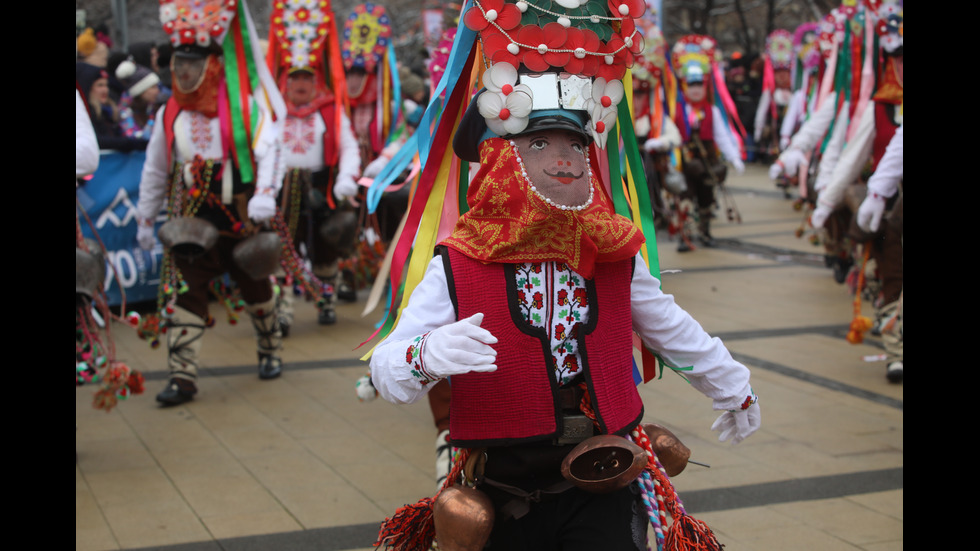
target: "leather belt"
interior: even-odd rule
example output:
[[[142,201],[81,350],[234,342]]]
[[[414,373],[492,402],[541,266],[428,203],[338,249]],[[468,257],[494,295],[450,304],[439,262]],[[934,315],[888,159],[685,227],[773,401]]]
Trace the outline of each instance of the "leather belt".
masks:
[[[585,391],[578,385],[566,387],[558,389],[558,396],[559,408],[563,410],[572,410],[579,411],[581,401]]]

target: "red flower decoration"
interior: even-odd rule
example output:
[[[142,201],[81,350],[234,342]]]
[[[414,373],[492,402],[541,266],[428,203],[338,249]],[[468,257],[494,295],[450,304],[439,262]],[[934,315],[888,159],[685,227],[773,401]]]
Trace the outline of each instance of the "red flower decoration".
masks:
[[[567,29],[567,38],[564,48],[579,52],[570,54],[569,60],[564,66],[567,72],[578,75],[589,76],[595,76],[601,61],[599,56],[591,55],[587,52],[598,52],[602,42],[596,33],[590,30],[571,27]]]
[[[514,45],[514,49],[517,50],[517,53],[510,51],[509,47],[512,43],[505,35],[491,27],[481,32],[481,37],[483,44],[484,50],[493,63],[504,62],[508,63],[518,68],[520,64],[520,49]],[[517,33],[510,31],[512,35]]]
[[[620,34],[630,53],[636,56],[640,55],[643,51],[644,47],[643,34],[642,30],[636,28],[634,19],[623,19],[621,27]],[[632,66],[632,61],[627,65]]]
[[[564,67],[571,57],[570,53],[552,51],[564,48],[567,38],[567,28],[555,22],[551,22],[542,27],[530,25],[522,28],[517,36],[517,41],[532,48],[530,49],[522,48],[521,61],[532,71],[542,72],[547,70],[551,67]]]
[[[644,14],[646,7],[644,0],[608,0],[607,5],[613,17],[634,18],[639,18]]]
[[[605,78],[607,81],[616,80],[620,80],[625,74],[627,68],[626,57],[627,55],[631,61],[633,56],[624,47],[624,43],[620,37],[615,35],[599,50],[605,54],[600,60],[596,76]],[[620,48],[623,49],[617,53]]]
[[[483,11],[475,5],[464,14],[464,22],[467,27],[475,31],[482,31],[495,23],[503,29],[508,30],[516,28],[521,22],[521,13],[516,4],[507,3],[503,0],[480,0]]]

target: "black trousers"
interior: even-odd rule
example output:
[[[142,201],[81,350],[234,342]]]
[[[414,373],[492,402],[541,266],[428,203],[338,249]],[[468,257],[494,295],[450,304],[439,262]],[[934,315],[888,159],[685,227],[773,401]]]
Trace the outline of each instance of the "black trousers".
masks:
[[[638,483],[634,482],[622,489],[608,494],[590,493],[574,486],[559,493],[549,493],[548,489],[563,481],[560,472],[561,459],[575,446],[556,447],[545,445],[527,447],[489,448],[485,476],[501,484],[518,487],[534,495],[536,490],[545,490],[528,502],[527,512],[516,518],[501,511],[510,510],[514,499],[522,499],[510,492],[488,483],[481,484],[477,487],[490,497],[495,507],[496,520],[485,550],[494,551],[645,551],[648,522]]]

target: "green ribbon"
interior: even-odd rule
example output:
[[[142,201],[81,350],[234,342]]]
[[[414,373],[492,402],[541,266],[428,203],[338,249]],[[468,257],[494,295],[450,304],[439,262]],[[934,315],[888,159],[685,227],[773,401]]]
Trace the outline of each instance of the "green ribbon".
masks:
[[[660,279],[660,273],[659,256],[657,252],[656,233],[654,222],[652,203],[647,183],[645,178],[646,174],[640,154],[638,141],[632,124],[623,124],[621,130],[626,159],[632,176],[640,215],[639,225],[647,241],[646,247],[648,252],[648,267],[652,275]],[[618,114],[619,120],[632,121],[627,101],[620,101],[618,108]]]
[[[250,90],[255,90],[259,88],[258,72],[252,54],[251,37],[242,30],[241,23],[247,16],[244,12],[244,2],[239,2],[238,13],[222,45],[223,54],[225,62],[225,73],[231,121],[232,145],[242,181],[247,184],[255,181],[255,167],[253,162],[250,138],[259,121],[259,114],[257,108],[251,111],[251,120],[246,123],[243,114],[241,87],[248,84]],[[248,76],[247,82],[242,82],[238,56],[238,45],[245,54],[245,71]],[[234,38],[240,38],[240,42]]]

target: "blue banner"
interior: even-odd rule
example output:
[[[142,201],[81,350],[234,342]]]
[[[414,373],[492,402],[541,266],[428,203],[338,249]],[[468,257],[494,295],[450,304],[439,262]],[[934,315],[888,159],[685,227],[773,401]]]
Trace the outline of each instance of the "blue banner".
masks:
[[[158,241],[153,251],[147,252],[140,248],[136,240],[137,218],[136,206],[138,199],[139,184],[146,152],[121,153],[117,152],[102,152],[98,169],[84,185],[76,188],[76,211],[83,235],[102,244],[107,264],[104,288],[110,306],[149,301],[155,301],[160,280],[160,267],[163,251]],[[158,217],[156,224],[158,230],[165,217]]]

